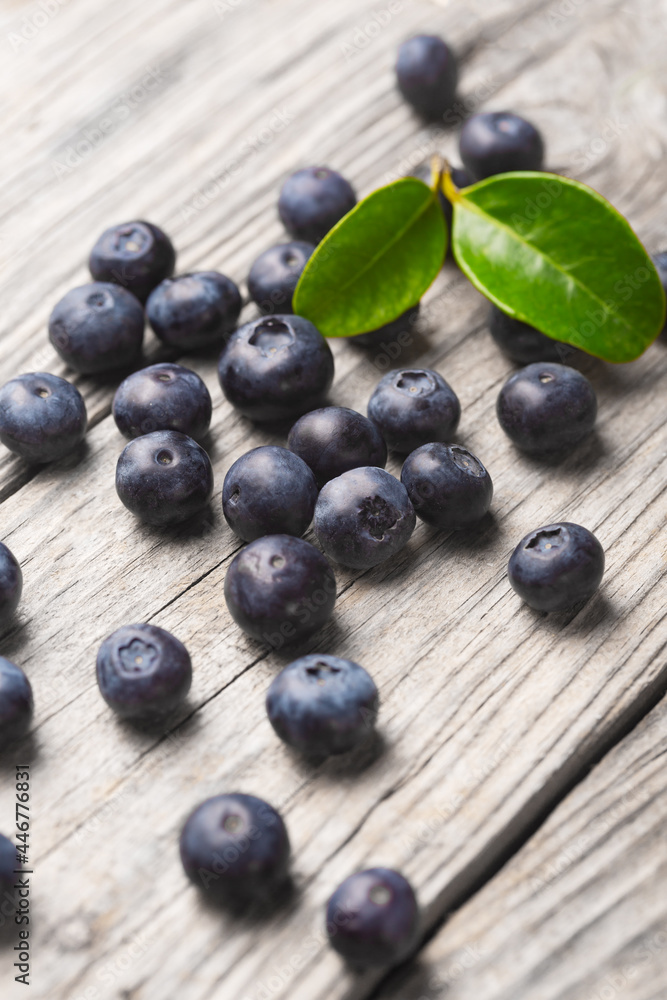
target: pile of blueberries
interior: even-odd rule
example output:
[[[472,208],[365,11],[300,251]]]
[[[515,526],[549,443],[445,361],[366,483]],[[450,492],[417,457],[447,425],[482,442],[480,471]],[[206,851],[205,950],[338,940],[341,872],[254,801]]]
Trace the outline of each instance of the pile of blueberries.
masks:
[[[493,497],[492,479],[481,460],[454,440],[461,412],[458,396],[438,372],[417,367],[391,371],[382,378],[368,402],[367,416],[344,407],[322,405],[335,375],[330,346],[311,322],[292,313],[292,292],[316,244],[357,203],[353,187],[333,169],[314,167],[296,171],[284,184],[278,202],[279,215],[293,240],[268,249],[253,264],[246,285],[262,316],[236,329],[243,301],[235,283],[221,273],[206,271],[173,277],[176,255],[169,238],[156,225],[141,221],[114,226],[103,233],[90,254],[91,283],[69,291],[55,307],[49,321],[50,342],[70,369],[81,374],[117,373],[140,364],[145,318],[161,341],[175,352],[220,347],[219,380],[225,398],[249,420],[289,427],[286,446],[256,447],[236,460],[225,475],[221,504],[228,525],[247,544],[232,561],[225,580],[225,599],[233,619],[249,636],[278,648],[316,632],[332,616],[337,583],[329,560],[363,571],[394,557],[407,543],[419,518],[437,530],[465,529],[485,518]],[[112,412],[119,431],[130,440],[117,461],[116,489],[122,503],[141,520],[158,527],[202,515],[213,493],[212,467],[202,442],[208,433],[213,404],[203,380],[190,369],[166,361],[133,371],[118,385]],[[566,454],[593,430],[598,403],[589,380],[561,362],[576,352],[492,307],[489,328],[500,349],[522,366],[504,385],[497,400],[498,423],[517,447],[536,456]],[[182,865],[193,882],[232,904],[273,897],[288,879],[289,840],[282,818],[270,805],[251,795],[223,794],[203,802],[185,822],[180,841]],[[292,661],[273,681],[265,698],[268,717],[279,738],[306,755],[322,757],[351,751],[372,733],[380,706],[376,685],[362,666],[326,653]],[[333,894],[327,908],[327,928],[332,945],[354,965],[389,965],[406,957],[417,941],[419,917],[414,891],[400,872],[377,867],[348,877]],[[191,686],[192,668],[186,647],[162,628],[143,624],[123,626],[103,641],[96,659],[100,694],[121,717],[138,720],[165,716],[181,703]],[[566,521],[531,530],[518,544],[507,566],[511,586],[533,608],[544,613],[574,607],[589,598],[600,584],[605,566],[602,545],[588,529]],[[73,450],[86,434],[86,406],[76,386],[47,372],[19,375],[0,388],[0,441],[30,463],[53,462]],[[503,112],[476,114],[466,121],[459,140],[463,167],[453,171],[458,186],[514,169],[542,169],[544,146],[538,130],[517,115]],[[424,118],[440,118],[455,98],[458,68],[449,46],[435,36],[418,36],[400,46],[396,68],[400,91]],[[33,706],[31,686],[22,670],[0,657],[0,735],[5,745],[28,732]],[[8,622],[20,601],[21,567],[7,547],[0,543],[0,625]],[[419,304],[390,325],[352,338],[360,347],[372,346],[410,328],[418,316]],[[13,882],[14,850],[7,838],[0,837],[0,880]],[[385,471],[388,450],[405,457],[399,480]],[[655,259],[663,278],[667,278],[667,254]],[[301,537],[312,524],[318,548]]]

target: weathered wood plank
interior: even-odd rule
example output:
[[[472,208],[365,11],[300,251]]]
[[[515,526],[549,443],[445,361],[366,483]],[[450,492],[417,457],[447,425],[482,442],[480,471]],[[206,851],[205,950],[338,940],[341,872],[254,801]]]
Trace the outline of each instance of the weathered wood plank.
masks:
[[[664,889],[667,872],[667,789],[665,783],[665,756],[667,752],[667,703],[663,702],[627,738],[623,740],[561,804],[513,860],[445,925],[412,966],[397,974],[377,993],[377,1000],[470,1000],[481,997],[491,1000],[595,1000],[620,995],[626,1000],[659,1000],[664,996],[667,973],[667,899]]]
[[[240,636],[225,610],[221,581],[238,544],[221,520],[218,496],[225,470],[243,450],[273,439],[236,416],[220,397],[212,359],[185,359],[204,375],[216,399],[211,450],[217,485],[215,508],[203,533],[153,532],[136,525],[114,496],[113,471],[122,442],[107,414],[112,387],[82,382],[97,423],[80,460],[41,471],[25,484],[25,469],[2,467],[1,533],[25,565],[25,599],[17,627],[1,638],[3,654],[22,662],[34,682],[37,708],[33,758],[35,819],[36,995],[45,997],[222,998],[367,996],[374,978],[352,979],[322,942],[322,905],[335,883],[360,864],[395,863],[416,882],[430,927],[462,897],[601,750],[667,686],[663,652],[667,636],[660,584],[665,575],[664,488],[667,452],[664,418],[665,348],[658,343],[636,364],[615,369],[586,361],[601,401],[599,434],[556,470],[515,456],[494,420],[495,394],[509,370],[484,331],[485,305],[457,271],[448,266],[429,295],[423,327],[399,360],[434,365],[454,384],[464,406],[460,437],[487,462],[496,483],[494,517],[467,538],[439,535],[421,525],[399,561],[365,575],[339,571],[340,598],[334,622],[305,648],[326,648],[362,661],[381,685],[383,753],[309,768],[278,744],[264,716],[263,691],[287,654],[274,654]],[[244,0],[220,22],[209,5],[153,1],[137,10],[127,1],[109,6],[70,3],[12,69],[28,97],[10,108],[17,151],[2,182],[6,243],[0,371],[57,366],[44,353],[44,325],[54,299],[85,277],[84,260],[92,235],[118,216],[147,215],[175,234],[183,268],[219,267],[241,281],[254,255],[282,235],[273,210],[280,180],[291,168],[316,157],[344,170],[364,192],[437,147],[451,153],[455,139],[420,127],[393,92],[391,65],[396,41],[417,28],[441,30],[467,54],[462,90],[535,116],[547,133],[554,165],[571,164],[627,212],[645,241],[657,248],[667,200],[655,148],[666,132],[654,112],[665,87],[645,70],[657,48],[659,13],[646,1],[628,13],[623,3],[591,2],[554,28],[546,3],[451,6],[410,3],[349,64],[342,49],[374,9],[369,3]],[[178,829],[189,808],[208,794],[234,786],[263,795],[284,810],[293,840],[298,897],[293,906],[262,925],[241,925],[205,908],[181,875],[176,848]],[[96,649],[103,636],[127,620],[152,620],[174,631],[192,650],[196,676],[188,705],[169,734],[139,732],[115,722],[99,698],[92,673]],[[609,554],[605,588],[579,615],[541,619],[519,605],[507,584],[503,568],[513,544],[530,526],[559,517],[580,520],[598,533]],[[139,106],[123,127],[58,184],[50,162],[152,63],[165,68],[165,89]],[[348,345],[336,344],[337,377],[331,399],[361,409],[388,360],[383,352],[361,357]],[[197,210],[192,199],[284,105],[295,117]],[[629,123],[601,154],[580,160],[612,113]],[[12,809],[12,788],[0,788],[0,815]],[[12,978],[8,952],[0,953],[2,983]],[[273,977],[291,966],[294,975],[274,989]],[[104,58],[91,43],[106,38]],[[43,115],[52,89],[55,110]]]

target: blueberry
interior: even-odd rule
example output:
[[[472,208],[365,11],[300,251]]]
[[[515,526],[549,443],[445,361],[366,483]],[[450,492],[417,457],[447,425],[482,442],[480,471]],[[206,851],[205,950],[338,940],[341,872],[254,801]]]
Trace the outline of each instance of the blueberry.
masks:
[[[451,49],[440,37],[431,35],[419,35],[408,40],[399,47],[395,70],[399,89],[404,98],[425,118],[431,120],[441,118],[454,102],[458,78],[458,68],[456,59]]]
[[[347,338],[349,343],[363,347],[378,347],[383,349],[392,357],[397,357],[403,347],[409,346],[413,340],[412,333],[419,317],[420,307],[419,302],[396,319],[374,330]]]
[[[374,868],[351,875],[340,884],[328,901],[326,913],[327,934],[332,947],[352,965],[361,967],[394,965],[404,960],[416,946],[419,929],[419,911],[415,894],[409,882],[399,872],[384,868]]]
[[[652,260],[664,289],[667,295],[667,251],[652,255]],[[667,319],[663,331],[667,328]]]
[[[30,727],[33,710],[33,697],[31,685],[23,670],[5,658],[0,657],[0,749],[4,749],[12,743],[25,735]]]
[[[0,891],[3,895],[3,901],[5,893],[11,893],[14,888],[17,878],[22,877],[15,872],[19,867],[16,848],[14,844],[5,836],[0,833]]]
[[[481,462],[471,453],[461,446],[434,442],[422,446],[411,453],[403,465],[401,477],[417,515],[429,525],[442,529],[460,528],[480,520],[488,511],[493,495],[493,484],[489,474]]]
[[[280,534],[260,538],[252,542],[235,557],[227,572],[224,589],[227,606],[236,623],[252,637],[278,648],[287,643],[295,642],[319,629],[331,617],[336,597],[336,580],[332,569],[327,560],[318,549],[302,539]]]
[[[135,719],[147,719],[167,715],[181,703],[190,689],[192,677],[190,657],[184,645],[164,629],[148,624],[122,626],[102,642],[97,655],[97,680],[102,697],[120,717]]]
[[[290,846],[286,827],[279,813],[265,801],[252,795],[235,793],[219,795],[206,800],[193,811],[185,823],[180,838],[180,856],[185,873],[194,884],[222,899],[238,900],[272,894],[288,877]]]
[[[506,356],[521,365],[544,361],[561,362],[577,354],[576,350],[570,345],[554,340],[528,324],[509,316],[492,304],[489,317],[489,329],[494,340]]]
[[[311,523],[318,491],[314,475],[304,461],[287,449],[276,446],[262,446],[249,451],[234,462],[225,477],[222,496],[223,513],[231,529],[247,543],[265,535],[283,534],[301,536]]]
[[[304,415],[293,425],[288,438],[288,448],[309,464],[320,488],[328,481],[351,469],[363,466],[376,466],[384,468],[387,457],[387,448],[380,432],[372,422],[356,411],[345,407],[332,406],[314,410]]]
[[[48,373],[31,373],[17,376],[0,388],[0,440],[8,448],[29,462],[40,463],[58,460],[71,451],[83,440],[87,427],[87,416],[85,404],[78,389],[64,379]]]
[[[405,487],[394,477],[381,468],[366,467],[351,470],[328,482],[321,491],[315,507],[314,528],[318,541],[328,556],[348,567],[366,569],[377,565],[395,554],[406,545],[415,527],[416,517]]]
[[[528,121],[510,112],[486,112],[474,115],[466,121],[460,135],[460,155],[466,169],[471,177],[478,181],[493,175],[514,171],[539,171],[543,168],[544,146],[540,132]]]
[[[597,411],[596,395],[588,379],[575,369],[555,363],[536,363],[527,366],[510,377],[501,390],[497,402],[498,419],[503,430],[520,449],[534,453],[559,453],[573,447],[589,434],[594,427]]]
[[[266,704],[268,717],[278,736],[289,745],[307,754],[328,756],[347,752],[366,738],[374,727],[379,705],[378,691],[370,675],[359,665],[351,661],[328,655],[309,655],[295,661],[282,670],[272,683],[267,693]]]
[[[307,262],[316,248],[312,243],[294,241],[272,247],[260,255],[252,265],[247,282],[250,296],[265,314],[279,313],[288,314],[293,313],[292,300],[294,291]]]
[[[209,391],[199,375],[189,369],[176,364],[159,363],[133,373],[122,382],[116,392],[113,402],[113,415],[118,428],[125,437],[132,438],[157,430],[176,430],[195,438],[204,438],[209,428],[212,410],[212,403]]]
[[[136,221],[113,226],[104,231],[91,251],[89,262],[90,271],[95,281],[110,282],[124,286],[144,304],[151,290],[173,273],[176,255],[172,243],[163,231],[153,224],[143,221]]]
[[[105,282],[92,282],[69,291],[55,306],[49,319],[49,339],[62,360],[73,370],[86,375],[116,370],[131,365],[141,354],[145,323],[143,309],[136,297],[119,285]]]
[[[213,488],[213,475],[210,460],[205,450],[191,438],[177,431],[161,430],[135,438],[125,447],[118,460],[116,472],[116,490],[123,504],[135,515],[149,524],[158,525],[182,521],[203,510],[209,502]]]
[[[218,365],[219,380],[225,396],[245,416],[258,421],[279,420],[298,416],[318,405],[333,381],[334,363],[329,345],[312,323],[300,316],[282,315],[254,320],[235,331],[221,354]]]
[[[278,209],[281,220],[288,231],[294,238],[316,244],[328,233],[339,220],[356,206],[356,194],[349,182],[338,173],[326,167],[309,167],[293,173],[284,183],[279,196]]]
[[[531,532],[524,537],[513,552],[508,565],[508,573],[511,585],[518,595],[535,610],[546,612],[564,610],[588,599],[597,589],[602,579],[605,563],[604,551],[598,539],[584,527],[568,522],[562,522],[549,525]]]
[[[380,430],[389,449],[406,454],[423,444],[435,441],[450,441],[459,423],[461,410],[458,398],[452,389],[439,373],[428,369],[408,369],[390,371],[379,382],[370,399],[368,406],[368,416]]]
[[[6,544],[0,543],[0,626],[6,624],[16,610],[21,597],[23,582],[22,572],[19,563]]]
[[[198,272],[164,280],[151,293],[146,306],[148,320],[157,337],[167,345],[184,351],[220,345],[236,326],[242,305],[239,289],[231,279],[217,271]]]

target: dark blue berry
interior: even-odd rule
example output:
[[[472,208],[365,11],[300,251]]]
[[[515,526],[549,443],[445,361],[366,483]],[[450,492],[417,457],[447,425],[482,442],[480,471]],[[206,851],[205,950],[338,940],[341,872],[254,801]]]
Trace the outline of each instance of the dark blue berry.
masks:
[[[235,331],[221,354],[218,365],[219,380],[225,397],[245,416],[257,421],[278,420],[298,416],[318,405],[333,381],[334,363],[329,345],[312,323],[300,316],[282,315],[254,320]]]
[[[488,511],[493,495],[493,484],[489,474],[481,462],[471,453],[459,445],[447,445],[435,442],[424,445],[412,452],[403,465],[401,477],[417,515],[429,525],[442,529],[459,528],[480,520]]]
[[[605,563],[604,551],[598,539],[584,527],[568,522],[560,522],[532,531],[521,540],[509,560],[508,573],[511,585],[518,595],[534,609],[545,612],[558,611],[572,607],[588,599],[598,588],[602,579]]]
[[[667,251],[658,253],[652,256],[653,263],[657,271],[665,293],[667,294]],[[667,318],[663,330],[667,329]]]
[[[594,426],[597,412],[596,395],[588,379],[577,370],[564,365],[545,362],[528,365],[510,377],[501,390],[497,402],[498,419],[503,430],[520,449],[534,453],[558,453],[572,448],[591,432]]]
[[[185,823],[180,838],[180,855],[183,867],[189,879],[200,888],[221,899],[241,900],[272,894],[288,877],[290,846],[286,827],[279,813],[263,800],[251,795],[235,793],[219,795],[206,800],[193,811]]]
[[[456,59],[450,48],[440,37],[431,35],[419,35],[408,40],[399,47],[395,70],[399,89],[404,98],[424,117],[431,120],[440,118],[451,106],[455,98],[458,79],[458,68]]]
[[[124,286],[144,304],[153,288],[173,273],[176,256],[172,243],[163,231],[153,224],[143,221],[136,221],[113,226],[103,232],[91,252],[89,262],[90,273],[96,281],[111,282]]]
[[[542,169],[544,156],[544,145],[540,133],[531,123],[511,112],[485,112],[474,115],[467,120],[462,129],[459,142],[461,159],[470,176],[477,181],[493,175],[514,171],[538,171]]]
[[[234,462],[225,478],[222,495],[223,514],[232,530],[245,541],[249,542],[265,535],[283,534],[301,536],[311,523],[318,491],[314,475],[304,461],[287,449],[276,446],[262,446],[249,451]]]
[[[347,962],[358,967],[395,965],[404,960],[416,946],[419,929],[419,911],[415,894],[409,882],[399,872],[384,868],[373,868],[352,875],[341,883],[328,901],[326,913],[327,934],[331,945]]]
[[[31,686],[23,670],[5,658],[0,657],[0,749],[3,749],[26,734],[30,726],[33,710],[33,698]]]
[[[184,351],[220,345],[236,326],[242,305],[239,289],[231,279],[218,272],[206,270],[163,280],[151,294],[146,305],[146,311],[149,322],[157,337],[167,345]]]
[[[363,466],[376,466],[384,468],[387,457],[387,448],[380,432],[372,422],[356,411],[345,407],[332,406],[311,411],[303,416],[293,425],[288,438],[288,448],[310,466],[320,488],[328,481],[351,469]]]
[[[64,379],[48,373],[31,373],[17,376],[0,388],[0,440],[8,448],[29,462],[40,463],[58,460],[71,451],[84,439],[87,426],[87,416],[85,404],[79,390]]]
[[[338,173],[326,167],[309,167],[293,173],[284,183],[279,196],[278,209],[280,217],[285,227],[294,238],[316,244],[327,234],[332,227],[356,205],[356,194],[349,182]]]
[[[282,670],[272,683],[266,697],[267,714],[274,729],[281,739],[291,746],[307,754],[325,756],[347,752],[367,737],[374,728],[379,704],[378,691],[370,675],[359,665],[351,661],[328,655],[309,655],[295,661]]]
[[[380,430],[389,449],[406,454],[423,444],[435,441],[450,441],[455,432],[459,422],[461,410],[458,398],[452,389],[439,373],[430,369],[408,368],[389,372],[381,379],[373,393],[368,405],[368,416]]]
[[[23,582],[22,572],[19,563],[8,547],[0,542],[0,626],[5,624],[15,612],[21,597]]]
[[[317,548],[302,539],[282,534],[262,537],[252,542],[235,557],[227,572],[224,589],[227,606],[236,623],[252,637],[278,648],[285,644],[297,641],[321,628],[332,615],[336,597],[336,583],[333,571],[327,560]]]
[[[413,332],[419,316],[420,303],[408,310],[396,319],[374,330],[347,338],[349,343],[363,347],[377,347],[385,350],[391,357],[396,358],[401,353],[401,349],[410,345],[413,341]]]
[[[0,833],[0,893],[10,893],[14,887],[17,879],[22,877],[16,872],[19,867],[16,849],[15,845],[5,836]]]
[[[134,719],[146,719],[167,715],[183,701],[191,686],[192,673],[190,657],[184,645],[170,633],[161,628],[147,624],[122,626],[103,641],[97,655],[97,680],[102,697],[120,717]]]
[[[509,316],[492,304],[489,317],[489,329],[494,340],[506,356],[519,364],[524,365],[544,361],[563,362],[578,353],[572,346],[552,339],[528,324]]]
[[[116,370],[131,365],[141,354],[145,322],[143,309],[136,297],[119,285],[106,282],[93,282],[86,285],[72,289],[56,305],[49,318],[49,339],[60,357],[73,370],[85,375]]]
[[[264,314],[289,314],[293,313],[292,300],[294,291],[307,262],[315,249],[314,244],[298,241],[273,246],[260,255],[252,265],[247,282],[249,294]]]
[[[135,515],[149,524],[158,525],[182,521],[203,510],[209,502],[213,488],[213,475],[210,460],[205,450],[191,438],[177,431],[155,431],[134,439],[125,448],[119,458],[116,471],[116,490],[123,504]]]
[[[381,468],[367,467],[351,470],[328,482],[321,491],[316,504],[314,518],[314,530],[320,544],[329,557],[348,567],[365,569],[375,566],[394,555],[406,545],[414,529],[416,521],[415,513],[405,488],[396,478]]]
[[[116,392],[113,402],[113,415],[118,428],[125,437],[132,438],[157,430],[176,430],[195,438],[203,438],[208,431],[212,412],[212,401],[208,390],[202,379],[194,371],[176,364],[159,363],[133,373],[122,382]]]

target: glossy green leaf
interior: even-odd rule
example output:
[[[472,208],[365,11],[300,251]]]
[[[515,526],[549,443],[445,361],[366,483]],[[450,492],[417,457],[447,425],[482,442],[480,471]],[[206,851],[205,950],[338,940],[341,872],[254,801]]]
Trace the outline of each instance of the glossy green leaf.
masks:
[[[438,274],[446,254],[447,232],[437,194],[421,181],[414,178],[404,178],[374,192],[362,201],[336,225],[318,246],[306,265],[294,294],[294,312],[311,320],[325,337],[346,337],[374,330],[395,319],[417,303]]]
[[[569,343],[607,361],[624,362],[637,358],[662,330],[665,312],[665,293],[649,256],[626,220],[598,193],[578,182],[548,173],[522,172],[495,176],[457,192],[447,175],[442,186],[454,205],[452,244],[455,258],[472,283],[503,311],[530,324],[555,339]]]

